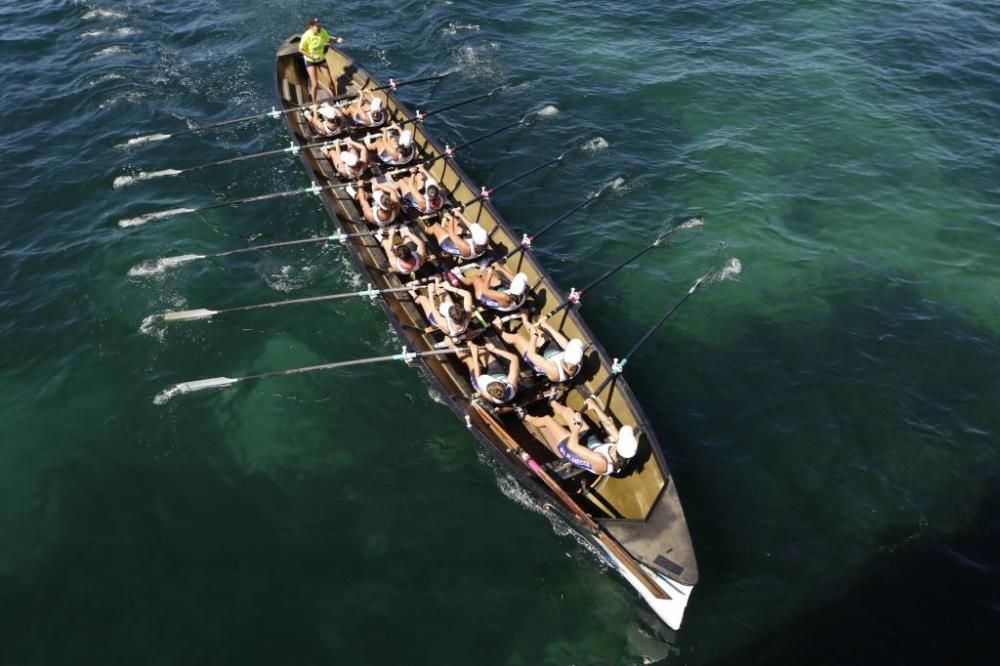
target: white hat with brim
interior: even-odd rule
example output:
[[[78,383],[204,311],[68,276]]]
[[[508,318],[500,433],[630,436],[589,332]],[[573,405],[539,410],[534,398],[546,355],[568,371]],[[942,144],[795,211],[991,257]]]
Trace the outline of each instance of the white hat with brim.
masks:
[[[450,317],[450,312],[452,305],[452,303],[445,301],[440,304],[438,310],[441,315],[445,317]]]
[[[383,190],[375,189],[372,194],[373,201],[375,205],[379,208],[383,209],[387,209],[389,207],[385,204],[386,194]]]
[[[335,120],[338,116],[338,112],[336,108],[328,104],[324,104],[319,107],[319,113],[324,117],[329,120]]]
[[[404,147],[408,147],[412,142],[413,135],[411,130],[403,130],[399,136],[399,144]]]
[[[564,352],[563,358],[566,363],[570,365],[577,365],[582,361],[583,355],[583,345],[581,340],[575,338],[570,340]]]
[[[475,245],[487,245],[489,237],[487,233],[481,225],[477,223],[473,223],[469,227],[472,240]]]
[[[619,456],[626,459],[631,458],[636,454],[638,442],[632,426],[622,426],[619,431],[616,446]]]
[[[525,292],[527,284],[527,277],[525,273],[521,272],[515,276],[510,285],[509,293],[514,296],[521,296]]]
[[[382,107],[383,103],[381,98],[376,97],[372,101],[370,107],[371,111],[375,112],[379,111]]]
[[[340,158],[347,166],[352,167],[356,166],[359,160],[358,156],[351,152],[345,151],[340,153]]]

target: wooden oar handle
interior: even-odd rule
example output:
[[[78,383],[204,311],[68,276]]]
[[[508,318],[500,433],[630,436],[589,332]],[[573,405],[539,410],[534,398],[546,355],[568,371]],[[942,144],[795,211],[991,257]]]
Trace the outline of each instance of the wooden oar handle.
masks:
[[[513,452],[560,500],[596,537],[654,597],[660,599],[670,599],[670,596],[645,573],[637,561],[609,534],[594,521],[559,485],[516,441],[491,414],[475,401],[473,406],[482,420],[507,448]]]

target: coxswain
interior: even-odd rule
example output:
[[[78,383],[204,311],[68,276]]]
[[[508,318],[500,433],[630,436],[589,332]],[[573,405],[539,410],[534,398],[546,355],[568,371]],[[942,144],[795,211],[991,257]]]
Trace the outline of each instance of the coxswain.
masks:
[[[417,271],[423,264],[426,258],[426,243],[408,228],[404,226],[400,232],[396,227],[391,227],[386,238],[381,241],[381,245],[387,256],[394,271],[400,274],[408,274]],[[397,236],[401,236],[401,242],[396,244]]]
[[[434,237],[443,253],[447,255],[465,260],[475,259],[483,255],[488,248],[489,236],[483,227],[477,223],[470,223],[458,209],[452,208],[443,212],[441,222],[436,222],[426,227],[426,232]]]
[[[389,180],[398,188],[403,205],[413,209],[422,214],[432,214],[441,209],[445,201],[445,195],[442,189],[425,168],[421,165],[414,170],[409,177],[403,177],[396,181]]]
[[[369,151],[361,142],[348,138],[335,140],[331,146],[322,148],[323,152],[332,163],[337,171],[343,178],[351,180],[362,176],[368,167]]]
[[[363,183],[359,181],[355,186],[347,189],[348,193],[354,196],[358,203],[366,220],[380,227],[384,227],[393,224],[401,213],[401,205],[398,193],[394,188],[383,183],[373,183],[371,195],[364,189]]]
[[[464,271],[457,267],[452,269],[451,274],[463,285],[472,288],[479,303],[491,309],[501,312],[514,312],[523,305],[526,299],[527,277],[525,273],[520,272],[515,275],[505,266],[499,262],[494,262],[479,271],[477,275],[467,276]]]
[[[403,130],[395,124],[387,128],[383,128],[381,136],[377,136],[369,145],[373,147],[378,158],[382,163],[392,166],[401,166],[410,162],[416,156],[416,147],[413,141],[413,135],[411,130]]]
[[[471,294],[466,290],[456,288],[446,283],[435,281],[428,288],[427,293],[416,296],[414,300],[422,309],[429,323],[452,340],[460,340],[469,330],[471,314],[473,303]]]
[[[583,343],[579,338],[568,339],[559,331],[545,322],[540,327],[530,322],[529,318],[522,312],[520,316],[522,325],[518,333],[511,333],[500,329],[500,335],[503,340],[517,350],[526,364],[537,374],[545,377],[553,383],[564,383],[575,377],[582,367],[583,351]],[[499,318],[494,324],[501,325]]]
[[[328,32],[323,28],[318,18],[312,18],[307,22],[306,29],[300,38],[299,45],[299,52],[303,57],[310,83],[310,99],[316,101],[319,82],[319,72],[324,71],[333,86],[333,78],[326,60],[326,51],[331,41],[338,43],[343,42],[342,38],[332,38]]]
[[[630,426],[617,427],[594,400],[589,402],[596,414],[604,432],[603,437],[593,432],[583,419],[581,414],[555,401],[550,402],[554,415],[535,416],[525,415],[525,421],[536,428],[545,444],[555,455],[577,467],[601,476],[608,476],[621,471],[627,461],[636,455],[638,443],[634,429]]]
[[[458,356],[469,370],[472,389],[485,400],[495,405],[503,405],[513,401],[517,393],[520,368],[520,358],[515,354],[489,343],[481,347],[469,341],[467,345],[467,352],[459,351]],[[504,360],[508,363],[506,372],[503,365]]]

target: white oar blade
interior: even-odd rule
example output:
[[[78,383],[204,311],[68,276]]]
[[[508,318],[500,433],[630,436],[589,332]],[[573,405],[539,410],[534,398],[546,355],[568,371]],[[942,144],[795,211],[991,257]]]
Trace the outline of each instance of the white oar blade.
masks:
[[[226,377],[217,377],[206,379],[180,383],[173,385],[162,391],[155,396],[153,401],[155,405],[160,405],[164,404],[177,395],[189,393],[203,390],[223,388],[236,384],[240,380]]]
[[[168,218],[177,215],[188,213],[195,212],[195,209],[187,208],[178,208],[141,215],[137,217],[120,220],[117,225],[121,228],[126,228],[143,225],[148,222]]]
[[[147,135],[130,139],[128,140],[126,145],[131,146],[147,143],[165,140],[170,138],[171,134],[156,133],[156,134]]]
[[[133,176],[122,176],[116,177],[112,186],[116,189],[129,186],[136,182],[158,178],[178,175],[184,172],[183,170],[173,169],[165,169],[160,171],[150,172],[140,172]]]
[[[188,321],[201,320],[210,318],[215,315],[217,311],[202,308],[204,309],[195,309],[186,311],[168,312],[162,314],[163,321],[167,322]]]
[[[138,264],[130,269],[128,273],[129,276],[140,277],[160,274],[164,272],[168,269],[184,263],[196,260],[204,259],[206,255],[192,254],[188,254],[172,257],[168,257],[153,261],[148,261]]]

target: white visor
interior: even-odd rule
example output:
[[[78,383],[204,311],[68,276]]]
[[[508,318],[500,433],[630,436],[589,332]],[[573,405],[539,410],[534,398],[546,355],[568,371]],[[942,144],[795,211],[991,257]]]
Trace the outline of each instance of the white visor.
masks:
[[[336,108],[327,104],[324,104],[319,107],[319,113],[324,117],[329,120],[333,120],[338,117],[338,113]]]
[[[399,138],[399,144],[404,147],[408,147],[412,142],[412,132],[409,130],[405,130],[400,133]]]
[[[450,318],[450,312],[452,305],[450,302],[442,302],[439,307],[439,312],[443,317]]]
[[[582,361],[583,355],[583,345],[581,340],[575,338],[570,340],[565,350],[564,351],[563,358],[566,363],[570,365],[577,365]]]
[[[516,275],[512,281],[508,293],[514,296],[519,296],[524,293],[527,285],[527,277],[525,273],[521,272]]]
[[[377,112],[382,108],[383,104],[382,99],[375,97],[371,103],[370,108],[372,112]]]
[[[637,453],[637,439],[635,435],[634,430],[631,426],[622,426],[619,431],[616,446],[619,455],[624,458],[631,458]]]
[[[377,207],[383,209],[387,209],[388,207],[385,203],[386,194],[383,190],[375,189],[372,194],[373,201]]]
[[[340,159],[349,167],[353,167],[357,165],[358,161],[358,156],[351,152],[345,151],[340,153]]]
[[[474,245],[482,246],[487,244],[489,239],[488,235],[484,228],[479,223],[474,223],[469,226],[469,232],[470,230],[472,240]]]

